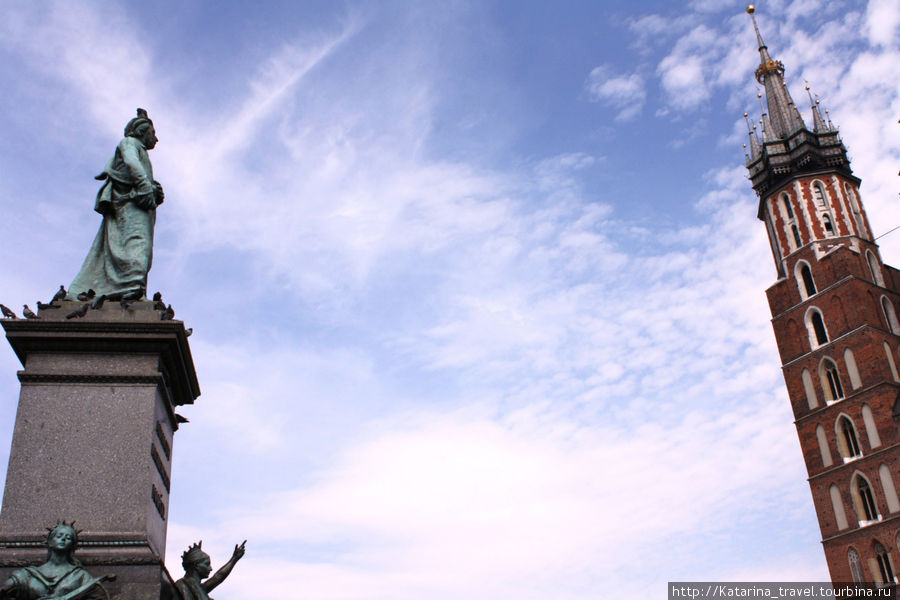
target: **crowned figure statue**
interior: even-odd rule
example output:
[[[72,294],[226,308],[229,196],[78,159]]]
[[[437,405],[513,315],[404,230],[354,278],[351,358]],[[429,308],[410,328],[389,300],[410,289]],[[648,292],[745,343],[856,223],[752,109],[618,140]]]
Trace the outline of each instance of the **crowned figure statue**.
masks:
[[[78,544],[78,532],[74,527],[74,522],[70,524],[63,521],[50,529],[46,539],[48,554],[46,562],[37,566],[29,566],[15,570],[0,590],[0,600],[101,600],[109,597],[101,586],[101,582],[114,580],[115,576],[110,575],[94,578],[83,567],[74,554]]]
[[[177,581],[176,585],[184,600],[210,600],[209,593],[223,581],[230,573],[236,563],[245,553],[246,539],[243,543],[235,546],[232,557],[210,578],[211,568],[210,556],[202,550],[202,541],[189,547],[182,555],[182,562],[185,572],[185,576]]]

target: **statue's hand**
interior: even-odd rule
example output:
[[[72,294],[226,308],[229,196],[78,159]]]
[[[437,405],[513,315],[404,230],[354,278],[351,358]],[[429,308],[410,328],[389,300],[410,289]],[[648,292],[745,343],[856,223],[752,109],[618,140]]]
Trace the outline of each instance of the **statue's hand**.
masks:
[[[162,186],[159,182],[154,181],[153,186],[156,203],[157,206],[163,203],[165,196]]]
[[[246,539],[240,545],[236,545],[232,556],[232,560],[236,562],[238,560],[245,555],[245,551]]]
[[[135,198],[135,202],[142,210],[148,211],[155,208],[158,204],[155,199],[153,194],[146,194]]]

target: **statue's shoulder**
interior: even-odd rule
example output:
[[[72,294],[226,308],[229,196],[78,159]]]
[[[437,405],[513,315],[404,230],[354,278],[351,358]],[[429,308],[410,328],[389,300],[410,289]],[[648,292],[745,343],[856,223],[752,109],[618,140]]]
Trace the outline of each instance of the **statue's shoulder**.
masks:
[[[128,150],[135,151],[144,149],[144,147],[140,140],[134,137],[127,136],[122,138],[117,147],[119,151]]]
[[[15,570],[11,573],[9,577],[9,581],[14,581],[19,583],[23,583],[32,578],[33,576],[27,568],[20,568]]]
[[[183,577],[175,582],[176,587],[184,600],[195,600],[196,597],[193,590],[188,584]]]

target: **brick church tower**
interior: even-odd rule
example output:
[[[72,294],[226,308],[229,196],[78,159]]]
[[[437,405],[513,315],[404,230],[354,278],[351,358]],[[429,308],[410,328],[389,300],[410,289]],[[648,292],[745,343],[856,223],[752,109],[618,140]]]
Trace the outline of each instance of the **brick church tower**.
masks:
[[[766,291],[784,376],[806,465],[830,575],[835,583],[863,582],[894,585],[900,566],[900,502],[895,484],[900,468],[900,373],[900,322],[897,315],[900,298],[900,271],[883,263],[858,192],[861,181],[852,174],[847,153],[836,128],[811,99],[811,126],[804,121],[783,80],[784,65],[770,56],[757,27],[752,5],[748,8],[756,33],[761,61],[755,75],[766,90],[758,134],[756,125],[750,127],[746,167],[759,200],[758,218],[765,223],[779,279]]]

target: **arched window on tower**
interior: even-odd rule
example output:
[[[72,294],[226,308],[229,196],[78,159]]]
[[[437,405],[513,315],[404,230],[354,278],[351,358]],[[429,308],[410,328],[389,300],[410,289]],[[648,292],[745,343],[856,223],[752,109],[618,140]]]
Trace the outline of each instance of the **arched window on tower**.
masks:
[[[854,390],[860,388],[862,384],[857,366],[855,360],[854,354],[850,348],[847,348],[844,353],[844,359],[848,373],[850,378],[851,386]]]
[[[789,227],[791,231],[792,244],[788,243],[791,245],[791,250],[796,250],[802,246],[802,241],[800,235],[799,228],[797,227],[795,215],[791,205],[790,197],[785,193],[783,193],[780,198],[786,214]]]
[[[809,409],[815,409],[818,405],[817,398],[812,378],[808,369],[803,369],[801,376],[802,381]]]
[[[823,464],[824,467],[829,467],[833,464],[833,460],[831,454],[825,430],[823,426],[819,424],[816,429],[816,435]]]
[[[900,334],[900,323],[898,320],[893,304],[886,296],[881,296],[881,302],[884,314],[890,330],[893,334]]]
[[[879,286],[884,287],[884,282],[879,262],[873,253],[867,249],[866,254],[867,260],[873,277],[873,281]]]
[[[870,448],[876,448],[882,445],[881,444],[880,435],[874,420],[874,416],[871,409],[868,404],[863,404],[861,410],[864,423]]]
[[[892,376],[895,381],[900,382],[900,373],[898,373],[897,369],[890,346],[884,341],[883,346],[888,363]]]
[[[804,261],[798,261],[795,266],[795,275],[798,281],[798,285],[801,296],[804,300],[816,294],[817,290],[815,285],[809,264]]]
[[[828,196],[824,184],[817,180],[812,182],[811,188],[816,209],[820,217],[824,233],[826,237],[836,236],[837,232],[833,217],[832,217],[828,200]]]
[[[829,489],[829,493],[832,503],[832,505],[838,530],[846,529],[849,525],[844,508],[843,500],[842,500],[839,488],[834,484],[832,484]]]
[[[845,183],[844,186],[845,194],[852,212],[858,235],[863,238],[868,239],[869,237],[861,211],[859,203],[855,193],[852,187],[849,183]]]
[[[848,560],[850,567],[851,573],[854,583],[864,583],[865,581],[863,570],[859,554],[855,549],[851,547],[848,552]]]
[[[823,225],[825,232],[826,236],[830,237],[835,235],[835,231],[830,214],[824,212],[823,217]]]
[[[857,472],[853,477],[852,484],[852,490],[854,502],[860,526],[867,525],[882,519],[877,507],[871,487],[868,481],[861,473]]]
[[[885,464],[881,464],[879,468],[879,476],[887,505],[889,514],[900,511],[900,503],[889,467]]]
[[[856,548],[851,548],[847,552],[847,560],[850,564],[850,574],[853,578],[853,583],[865,583],[866,579],[865,575],[863,575],[862,562],[859,558],[859,552],[856,551]]]
[[[893,568],[888,552],[880,542],[875,541],[873,546],[880,573],[882,579],[882,583],[887,584],[895,583]]]
[[[812,185],[813,196],[815,201],[816,206],[821,209],[827,208],[826,196],[822,182],[818,181],[814,181]]]
[[[829,342],[827,332],[821,312],[816,307],[810,307],[807,312],[806,317],[806,322],[811,348],[816,348]]]
[[[848,416],[842,414],[836,421],[835,426],[835,431],[838,450],[846,463],[863,455],[859,444],[855,426],[852,421]]]
[[[820,382],[825,394],[826,403],[833,402],[844,398],[844,393],[836,363],[831,359],[826,357],[820,362],[819,369]]]

